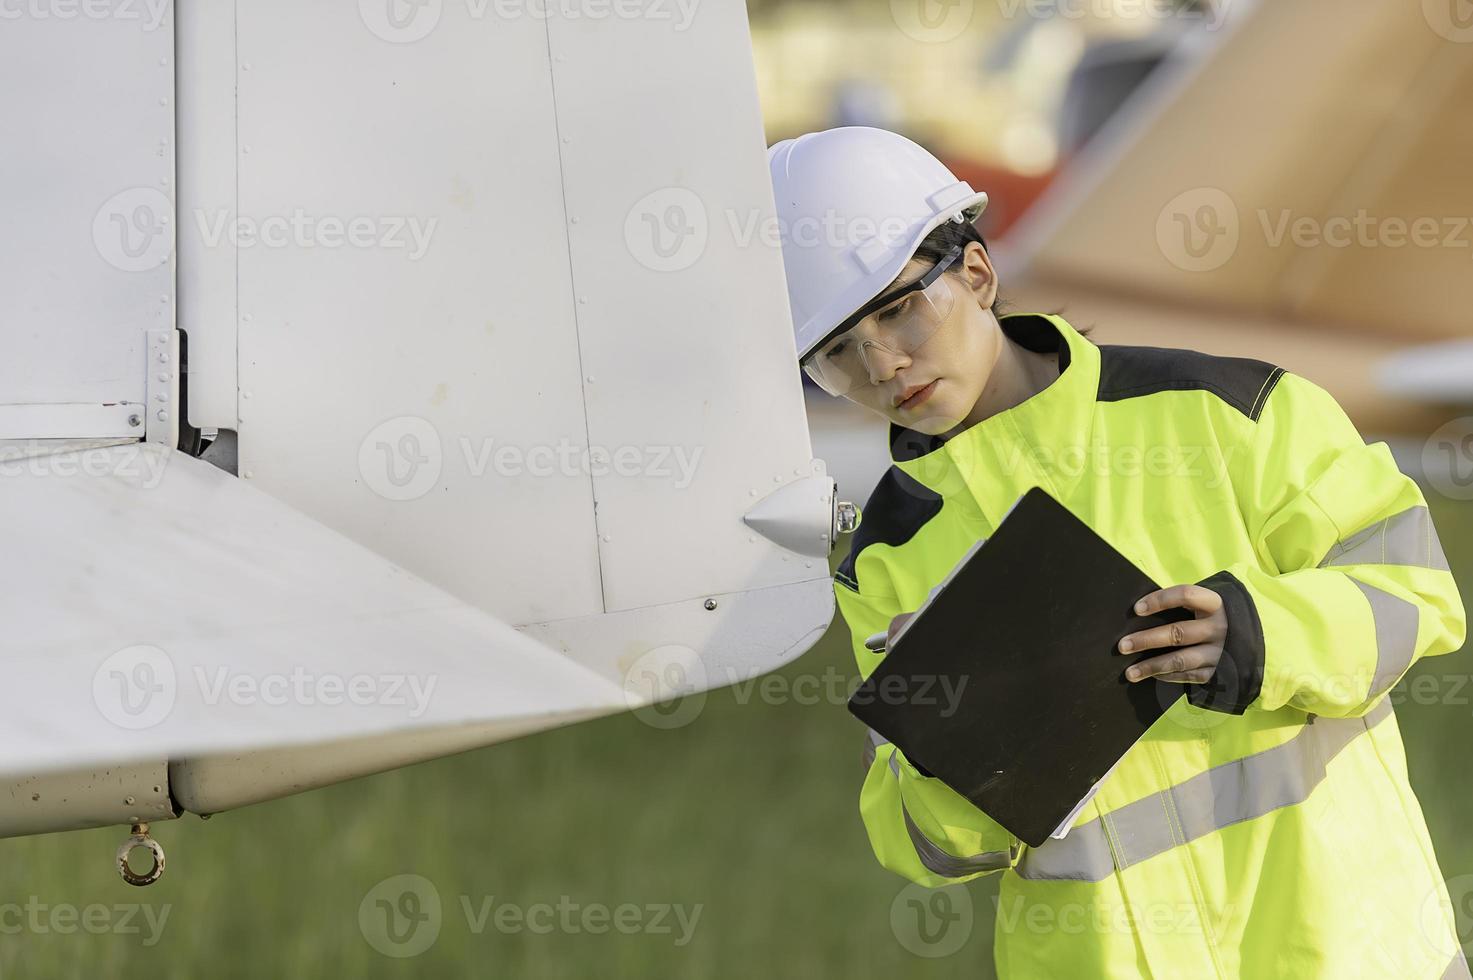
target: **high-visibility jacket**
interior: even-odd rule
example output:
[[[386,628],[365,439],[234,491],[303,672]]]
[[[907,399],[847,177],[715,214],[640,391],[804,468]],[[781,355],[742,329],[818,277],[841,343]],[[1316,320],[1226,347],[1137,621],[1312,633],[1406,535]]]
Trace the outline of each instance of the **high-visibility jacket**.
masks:
[[[880,864],[923,886],[936,887],[1001,872],[994,961],[1002,978],[1468,978],[1446,887],[1407,770],[1390,689],[1418,658],[1458,650],[1466,637],[1466,613],[1418,485],[1398,470],[1385,443],[1367,445],[1331,395],[1307,379],[1262,361],[1175,349],[1095,344],[1058,316],[1004,316],[1003,332],[1030,351],[1059,351],[1061,375],[1025,401],[943,440],[891,424],[892,464],[869,498],[834,587],[863,676],[883,657],[862,645],[900,613],[914,611],[971,546],[992,533],[1016,499],[1034,485],[1045,488],[1163,586],[1198,582],[1222,595],[1229,628],[1223,656],[1210,682],[1192,685],[1127,753],[1060,839],[1030,848],[938,780],[922,773],[876,733],[867,732],[860,810]]]

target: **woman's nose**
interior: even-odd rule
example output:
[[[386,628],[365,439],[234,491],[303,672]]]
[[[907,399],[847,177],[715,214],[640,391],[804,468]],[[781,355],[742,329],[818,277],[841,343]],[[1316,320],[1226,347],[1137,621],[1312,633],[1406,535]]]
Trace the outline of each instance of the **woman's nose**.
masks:
[[[910,362],[909,356],[871,342],[866,344],[863,349],[864,361],[872,384],[878,384],[888,380],[902,367],[907,366]]]

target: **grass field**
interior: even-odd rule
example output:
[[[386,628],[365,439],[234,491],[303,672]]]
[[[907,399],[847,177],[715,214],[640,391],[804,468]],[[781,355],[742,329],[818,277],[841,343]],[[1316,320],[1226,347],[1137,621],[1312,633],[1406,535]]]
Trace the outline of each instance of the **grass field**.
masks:
[[[123,828],[0,842],[0,977],[492,976],[541,978],[634,977],[990,977],[994,877],[971,883],[972,927],[960,949],[942,958],[909,953],[892,928],[891,909],[905,883],[875,864],[856,811],[861,731],[836,698],[812,699],[826,679],[854,672],[840,622],[815,650],[781,673],[775,696],[754,689],[713,692],[692,724],[662,731],[627,714],[230,813],[155,825],[170,861],[163,881],[143,891],[122,884],[111,865]],[[1442,703],[1406,703],[1399,710],[1413,775],[1446,876],[1473,875],[1473,836],[1467,830],[1473,792],[1466,775],[1473,720],[1473,685],[1441,684]],[[423,876],[440,899],[440,915],[400,905],[426,928],[397,951],[433,939],[417,956],[388,957],[371,946],[378,882],[401,873]],[[1473,505],[1430,501],[1465,598],[1473,602]],[[1467,676],[1473,669],[1466,651],[1420,664],[1416,672]]]

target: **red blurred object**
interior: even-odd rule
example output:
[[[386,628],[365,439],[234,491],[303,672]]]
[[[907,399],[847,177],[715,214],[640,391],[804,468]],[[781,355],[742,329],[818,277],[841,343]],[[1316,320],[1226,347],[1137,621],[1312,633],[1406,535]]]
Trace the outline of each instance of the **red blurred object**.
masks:
[[[989,196],[989,203],[978,224],[979,229],[988,240],[1002,237],[1036,200],[1059,172],[1057,168],[1033,176],[964,158],[938,155],[959,180],[967,181],[975,190],[986,192]]]

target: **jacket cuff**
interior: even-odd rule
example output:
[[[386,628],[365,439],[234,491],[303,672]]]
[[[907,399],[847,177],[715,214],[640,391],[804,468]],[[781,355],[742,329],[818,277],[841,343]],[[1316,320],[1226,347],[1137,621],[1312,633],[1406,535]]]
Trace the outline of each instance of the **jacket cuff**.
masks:
[[[1204,683],[1186,685],[1186,696],[1189,702],[1198,707],[1240,716],[1260,696],[1265,667],[1265,641],[1261,621],[1252,596],[1237,577],[1225,570],[1195,583],[1218,593],[1223,601],[1228,627],[1223,654],[1212,677]]]

